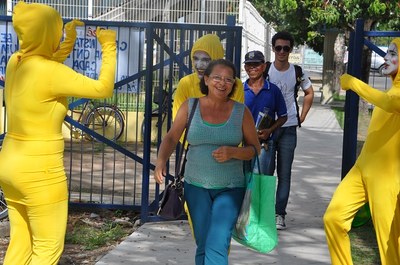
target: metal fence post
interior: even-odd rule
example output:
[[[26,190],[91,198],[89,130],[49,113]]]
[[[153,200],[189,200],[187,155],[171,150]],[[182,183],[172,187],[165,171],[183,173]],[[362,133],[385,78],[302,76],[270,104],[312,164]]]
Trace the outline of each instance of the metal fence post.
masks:
[[[345,110],[343,138],[342,161],[342,179],[355,163],[357,156],[356,152],[357,150],[358,116],[359,112],[359,97],[354,91],[349,90],[346,91]],[[348,67],[348,72],[353,76],[359,78],[361,77],[361,63],[363,42],[364,30],[364,21],[361,19],[357,19],[355,31],[351,33],[350,44]]]

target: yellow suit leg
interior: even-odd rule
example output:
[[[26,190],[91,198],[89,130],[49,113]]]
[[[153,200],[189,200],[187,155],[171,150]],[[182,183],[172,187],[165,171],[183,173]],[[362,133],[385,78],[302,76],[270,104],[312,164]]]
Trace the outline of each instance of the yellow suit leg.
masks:
[[[349,265],[353,264],[351,256],[350,240],[348,234],[351,228],[351,224],[357,211],[367,200],[360,170],[355,165],[348,173],[339,185],[333,196],[324,216],[324,222],[325,230],[328,246],[331,256],[332,265]]]
[[[13,264],[18,264],[23,265],[30,264],[32,252],[32,248],[31,235],[30,230],[28,226],[26,210],[24,205],[12,202],[8,202],[8,211],[9,219],[11,223],[10,228],[10,240],[8,248],[5,257],[4,261],[4,265]]]
[[[63,251],[68,213],[68,201],[64,200],[56,203],[36,206],[27,206],[11,202],[9,215],[12,229],[10,244],[4,261],[4,265],[45,265],[57,265],[60,257]],[[27,226],[29,222],[30,227]]]
[[[370,208],[378,243],[381,262],[382,265],[400,264],[400,250],[399,246],[400,226],[400,209],[398,204],[399,200],[399,182],[396,180],[399,176],[389,168],[377,168],[374,170],[369,170],[368,175],[364,177],[364,182],[367,188]],[[382,176],[380,178],[376,176]]]

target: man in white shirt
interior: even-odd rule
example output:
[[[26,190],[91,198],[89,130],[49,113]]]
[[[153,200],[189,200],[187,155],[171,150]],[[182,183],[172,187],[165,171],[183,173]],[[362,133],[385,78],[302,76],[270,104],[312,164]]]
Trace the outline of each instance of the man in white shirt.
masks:
[[[275,61],[270,64],[265,75],[271,83],[273,83],[279,87],[284,97],[288,114],[288,118],[285,124],[275,132],[274,144],[278,182],[276,197],[276,221],[277,229],[281,230],[286,229],[285,218],[287,205],[290,191],[291,177],[291,172],[297,140],[297,129],[305,119],[313,101],[314,95],[312,84],[308,76],[302,71],[300,67],[289,63],[289,53],[293,50],[294,42],[294,38],[290,33],[282,31],[275,34],[272,39],[272,45],[275,56]],[[297,103],[297,91],[300,87],[304,92],[304,98],[301,112]],[[271,173],[275,171],[275,163],[272,163]],[[301,74],[296,74],[300,71]]]

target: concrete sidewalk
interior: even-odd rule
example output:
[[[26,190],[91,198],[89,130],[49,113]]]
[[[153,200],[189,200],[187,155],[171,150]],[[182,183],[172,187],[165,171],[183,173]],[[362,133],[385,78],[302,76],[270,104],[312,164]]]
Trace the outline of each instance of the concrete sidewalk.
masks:
[[[298,141],[293,168],[291,192],[286,218],[287,230],[279,232],[279,243],[276,249],[267,254],[260,254],[244,247],[233,241],[231,252],[229,256],[230,264],[235,265],[249,264],[254,265],[274,264],[283,265],[291,265],[330,264],[330,260],[323,228],[322,217],[336,187],[340,181],[342,149],[342,132],[333,113],[329,108],[316,103],[311,109],[306,121],[298,131]],[[159,264],[170,265],[174,264],[189,265],[194,264],[195,246],[188,223],[184,221],[174,221],[171,222],[146,223],[131,235],[127,239],[106,255],[96,264],[101,265],[141,264],[146,265]]]

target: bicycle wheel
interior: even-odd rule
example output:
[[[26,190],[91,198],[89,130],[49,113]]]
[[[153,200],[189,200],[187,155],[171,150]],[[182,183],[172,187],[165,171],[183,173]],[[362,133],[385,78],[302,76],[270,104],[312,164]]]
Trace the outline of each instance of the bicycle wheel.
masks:
[[[115,141],[119,139],[122,135],[125,126],[124,121],[123,114],[118,110],[113,107],[109,106],[100,106],[91,110],[87,116],[85,125],[97,133],[104,136],[108,139]]]
[[[8,210],[7,205],[2,191],[0,188],[0,220],[6,218],[8,215]]]

